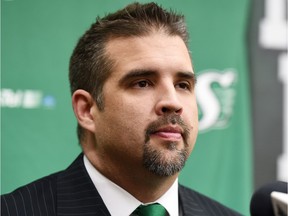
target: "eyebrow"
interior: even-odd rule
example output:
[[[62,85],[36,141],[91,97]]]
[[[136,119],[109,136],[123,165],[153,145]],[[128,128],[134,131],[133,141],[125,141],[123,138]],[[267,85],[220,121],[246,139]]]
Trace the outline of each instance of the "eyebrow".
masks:
[[[194,85],[197,83],[197,78],[195,74],[196,73],[190,72],[178,72],[177,75],[177,77],[186,79],[191,80]]]
[[[124,84],[128,82],[127,81],[139,78],[148,77],[155,77],[159,76],[157,72],[154,70],[136,69],[134,70],[132,70],[129,72],[119,80],[120,85],[126,85]],[[177,72],[176,75],[177,78],[181,78],[191,80],[191,82],[195,85],[197,81],[197,79],[195,73],[188,71],[184,71],[186,72],[180,71],[182,72]]]
[[[126,85],[124,84],[130,81],[128,80],[138,79],[136,78],[151,77],[156,77],[157,75],[156,71],[152,70],[138,69],[134,69],[136,70],[132,70],[126,74],[126,75],[121,78],[119,82],[121,86],[122,85]]]

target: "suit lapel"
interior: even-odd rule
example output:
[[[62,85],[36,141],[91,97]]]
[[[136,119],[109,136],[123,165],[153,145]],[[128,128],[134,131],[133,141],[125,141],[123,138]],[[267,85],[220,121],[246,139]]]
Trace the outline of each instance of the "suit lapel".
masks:
[[[83,160],[83,154],[80,154],[78,157],[67,170],[59,174],[57,181],[57,211],[59,216],[63,215],[67,216],[68,215],[74,216],[79,215],[93,215],[110,216],[109,212],[90,178],[85,168]]]
[[[179,196],[180,206],[182,210],[182,215],[187,216],[193,216],[198,215],[196,216],[208,215],[205,213],[207,213],[200,203],[201,203],[194,193],[195,192],[180,185],[179,186]]]

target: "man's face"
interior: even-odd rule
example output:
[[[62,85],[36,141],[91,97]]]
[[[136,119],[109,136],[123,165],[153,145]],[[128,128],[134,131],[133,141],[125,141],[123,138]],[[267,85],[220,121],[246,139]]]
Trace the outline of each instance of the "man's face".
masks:
[[[198,115],[194,89],[195,79],[189,54],[183,40],[177,36],[169,36],[159,33],[155,33],[148,36],[140,37],[111,39],[107,45],[106,50],[109,57],[115,63],[111,75],[106,81],[103,88],[104,102],[104,111],[99,111],[95,105],[92,115],[95,123],[95,145],[102,162],[106,167],[113,166],[136,168],[143,167],[160,176],[170,176],[179,172],[193,149],[196,140],[198,129]]]

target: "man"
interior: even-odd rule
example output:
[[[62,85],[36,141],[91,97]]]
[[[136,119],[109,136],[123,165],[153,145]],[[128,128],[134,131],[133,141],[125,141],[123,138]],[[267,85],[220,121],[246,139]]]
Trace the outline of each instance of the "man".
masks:
[[[202,195],[178,184],[178,176],[194,146],[198,132],[197,107],[194,88],[196,81],[188,49],[188,35],[183,16],[165,10],[153,3],[145,4],[133,3],[125,8],[96,21],[80,39],[71,57],[69,74],[74,112],[78,122],[78,135],[83,152],[67,170],[49,176],[18,189],[10,194],[2,196],[2,215],[114,215],[118,216],[137,215],[237,215],[239,214]]]

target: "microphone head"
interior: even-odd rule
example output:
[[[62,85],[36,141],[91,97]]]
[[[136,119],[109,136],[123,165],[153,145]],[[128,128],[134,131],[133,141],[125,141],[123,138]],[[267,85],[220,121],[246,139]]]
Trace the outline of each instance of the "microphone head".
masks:
[[[272,203],[271,198],[271,193],[275,191],[281,192],[283,193],[287,193],[287,182],[277,181],[276,182],[270,183],[263,186],[256,190],[253,195],[251,199],[250,206],[250,212],[251,216],[275,216]]]

